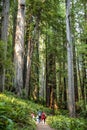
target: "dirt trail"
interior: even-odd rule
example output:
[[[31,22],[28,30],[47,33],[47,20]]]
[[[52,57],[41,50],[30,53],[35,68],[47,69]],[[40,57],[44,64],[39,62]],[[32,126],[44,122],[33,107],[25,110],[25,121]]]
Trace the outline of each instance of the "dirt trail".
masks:
[[[42,123],[38,123],[37,126],[37,130],[55,130],[51,128],[50,128],[48,124],[44,124],[41,122]]]

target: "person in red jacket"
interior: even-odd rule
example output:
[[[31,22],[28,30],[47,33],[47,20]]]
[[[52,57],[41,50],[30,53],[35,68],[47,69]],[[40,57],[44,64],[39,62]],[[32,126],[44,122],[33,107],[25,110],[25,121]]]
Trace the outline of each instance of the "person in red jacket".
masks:
[[[41,117],[41,119],[45,125],[46,116],[45,112],[42,112]]]

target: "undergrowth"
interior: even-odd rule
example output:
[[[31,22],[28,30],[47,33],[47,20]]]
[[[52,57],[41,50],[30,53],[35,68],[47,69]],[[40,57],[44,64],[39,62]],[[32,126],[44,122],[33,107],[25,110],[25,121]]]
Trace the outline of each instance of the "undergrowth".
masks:
[[[28,100],[24,100],[16,97],[17,96],[7,92],[3,94],[0,94],[0,130],[36,130],[36,125],[35,120],[32,119],[31,114],[32,113],[34,113],[36,116],[39,110],[44,111],[47,115],[47,119],[46,119],[49,125],[57,130],[87,130],[87,121],[85,119],[81,118],[72,118],[68,117],[67,111],[55,111],[56,115],[57,116],[49,116],[52,114],[52,110],[47,108],[42,105],[39,104],[39,105],[33,102]]]
[[[49,116],[47,120],[48,124],[52,126],[51,127],[55,128],[57,130],[87,130],[87,124],[86,120],[85,120],[81,118],[80,119],[78,118],[72,118],[61,115],[57,116],[59,115],[55,116]]]
[[[36,125],[34,120],[31,118],[31,114],[32,112],[36,114],[37,114],[37,111],[41,109],[42,110],[43,110],[47,113],[51,112],[46,108],[43,107],[43,106],[30,102],[32,101],[25,100],[18,98],[14,95],[14,96],[10,93],[6,93],[4,94],[0,94],[0,130],[34,130],[36,129]]]

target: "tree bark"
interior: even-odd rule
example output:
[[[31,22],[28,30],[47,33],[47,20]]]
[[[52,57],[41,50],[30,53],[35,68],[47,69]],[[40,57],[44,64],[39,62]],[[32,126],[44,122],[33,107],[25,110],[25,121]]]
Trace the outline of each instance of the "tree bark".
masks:
[[[77,74],[77,70],[76,57],[76,52],[75,39],[74,41],[75,33],[74,35],[75,31],[75,19],[74,8],[75,10],[74,4],[75,4],[73,0],[72,3],[72,32],[73,36],[72,40],[73,46],[73,65],[74,69],[73,67],[74,73],[74,80],[75,94],[75,101],[78,102],[78,85]]]
[[[50,88],[48,84],[49,82],[49,72],[48,69],[49,71],[49,67],[48,60],[49,60],[48,57],[48,44],[49,38],[48,40],[48,35],[46,33],[46,106],[49,107],[50,105]]]
[[[55,107],[57,107],[57,103],[56,88],[56,70],[55,57],[55,53],[53,52],[48,52],[50,53],[45,52],[47,53],[46,56],[46,106],[47,106],[53,109],[53,114],[54,112]]]
[[[75,101],[74,86],[74,81],[73,66],[73,54],[72,43],[71,32],[70,27],[71,29],[70,24],[70,3],[71,1],[70,0],[66,0],[66,26],[67,40],[67,56],[68,60],[67,58],[68,62],[68,104],[69,112],[71,117],[75,117]]]
[[[17,19],[17,10],[18,6],[17,8],[18,5],[17,0],[14,0],[14,5],[13,18],[13,33],[12,46],[13,51],[12,52],[12,61],[14,61],[14,52],[15,40],[16,29]]]
[[[3,4],[3,0],[1,0],[0,3],[0,10],[1,8],[0,15],[0,41],[1,39],[1,32],[2,20],[2,12]]]
[[[87,53],[85,53],[84,57],[83,61],[84,60],[83,62],[84,66],[84,76],[83,74],[84,78],[83,76],[84,79],[83,80],[85,88],[84,87],[85,95],[85,108],[86,110],[87,98]],[[87,0],[83,1],[84,7],[84,16],[85,20],[84,33],[85,34],[87,35],[87,31],[85,27],[87,27],[87,1],[85,1]],[[85,39],[85,43],[87,46],[87,36]]]
[[[24,22],[25,12],[24,14],[25,6],[25,0],[18,0],[18,6],[17,21],[16,30],[15,39],[14,54],[14,59],[15,71],[15,75],[14,86],[15,84],[17,94],[20,96],[22,95],[23,81],[23,60],[24,46]]]
[[[2,16],[1,21],[2,19],[1,26],[1,40],[5,43],[4,48],[4,62],[6,60],[7,46],[7,38],[8,26],[9,12],[9,8],[10,4],[9,0],[3,0],[3,7],[2,12]],[[3,91],[5,90],[5,68],[3,64],[2,67],[0,75],[0,90]]]
[[[64,91],[64,108],[67,109],[67,88],[66,79],[67,81],[66,74],[66,65],[65,58],[66,60],[66,55],[65,51],[66,53],[65,49],[66,49],[64,45],[65,45],[65,41],[64,40],[65,38],[63,36],[63,48],[64,46],[63,55],[64,59],[63,63],[63,67],[64,75],[63,79]]]
[[[34,47],[33,43],[31,39],[29,39],[28,44],[27,57],[27,64],[26,62],[27,66],[26,71],[26,75],[25,88],[25,94],[27,99],[29,96],[30,91],[29,93],[30,90],[30,78],[31,64],[32,60],[33,48]]]
[[[37,86],[36,90],[37,88],[36,98],[37,96],[37,101],[39,101],[39,42],[40,32],[39,28],[40,18],[41,13],[40,15],[41,12],[38,12],[38,16],[36,18],[36,56],[37,64],[35,70],[36,68],[36,73],[37,77],[36,75],[37,80],[36,78],[37,85],[35,86]]]

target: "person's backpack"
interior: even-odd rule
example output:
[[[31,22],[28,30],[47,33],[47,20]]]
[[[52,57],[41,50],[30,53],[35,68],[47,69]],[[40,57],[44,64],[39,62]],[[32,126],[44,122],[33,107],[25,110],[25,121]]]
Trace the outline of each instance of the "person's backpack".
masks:
[[[39,112],[38,115],[41,116],[41,112]]]
[[[41,119],[46,119],[46,114],[43,112],[41,116],[43,118]]]

